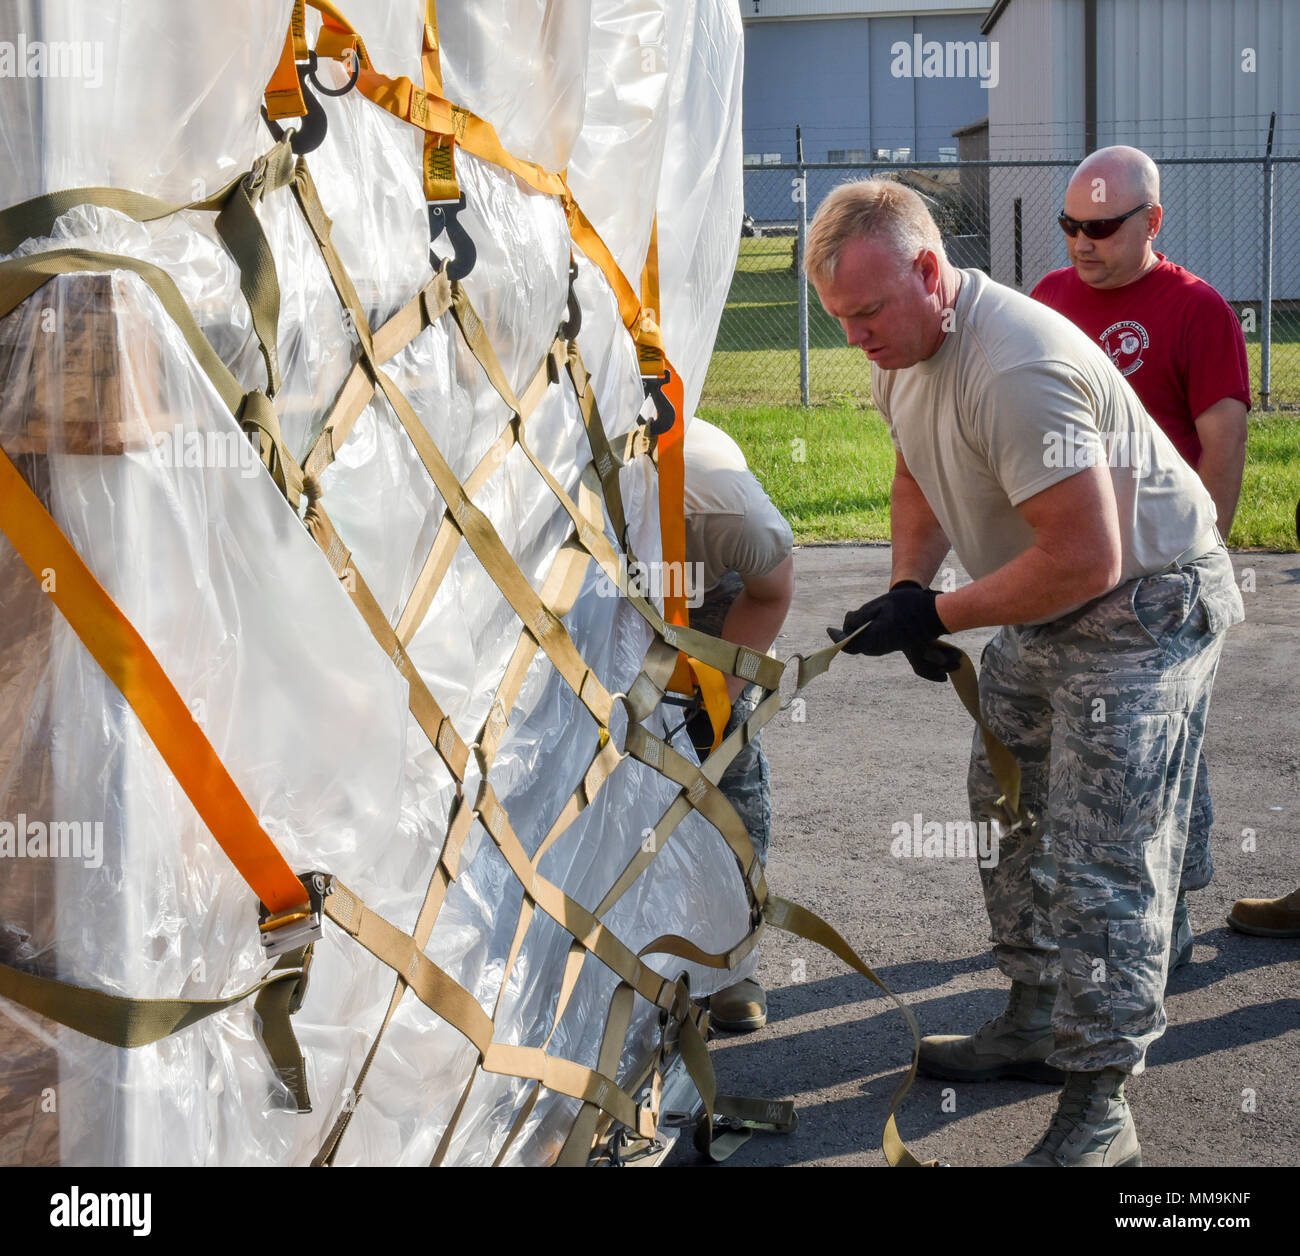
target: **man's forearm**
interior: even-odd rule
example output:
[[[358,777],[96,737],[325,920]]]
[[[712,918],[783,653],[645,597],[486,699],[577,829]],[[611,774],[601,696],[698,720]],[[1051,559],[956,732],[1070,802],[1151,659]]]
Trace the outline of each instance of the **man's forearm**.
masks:
[[[1216,512],[1216,523],[1221,536],[1226,540],[1229,534],[1239,498],[1244,469],[1245,451],[1244,446],[1227,450],[1204,448],[1197,472],[1202,482],[1214,501]]]
[[[775,570],[749,584],[753,587],[744,588],[729,607],[719,634],[724,640],[746,646],[760,653],[766,653],[779,635],[792,602],[794,589],[794,560],[790,555]],[[734,703],[748,683],[742,677],[727,677],[728,698]]]
[[[924,588],[928,588],[950,548],[950,542],[916,482],[907,476],[896,475],[891,490],[891,535],[892,553],[891,586],[903,580],[914,580]]]
[[[1113,585],[1111,574],[1101,569],[1084,569],[1066,564],[1037,546],[1033,546],[994,572],[951,593],[939,594],[934,608],[950,632],[954,633],[973,628],[1025,623],[1052,618],[1105,592]]]
[[[1248,434],[1247,411],[1245,404],[1234,398],[1224,398],[1195,419],[1196,431],[1202,450],[1197,470],[1199,477],[1214,501],[1219,532],[1226,540],[1230,531],[1240,492],[1245,460]]]

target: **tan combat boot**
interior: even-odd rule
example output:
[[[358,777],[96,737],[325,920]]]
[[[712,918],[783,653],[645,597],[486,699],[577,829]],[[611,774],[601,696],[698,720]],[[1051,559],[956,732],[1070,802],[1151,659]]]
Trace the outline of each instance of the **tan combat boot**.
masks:
[[[1289,895],[1276,899],[1244,899],[1236,902],[1227,918],[1228,922],[1233,929],[1246,934],[1268,937],[1300,937],[1300,888]]]
[[[755,979],[745,979],[708,997],[708,1005],[711,1027],[727,1032],[748,1032],[761,1028],[766,1024],[767,1012],[766,995],[763,988]]]
[[[1046,1134],[1027,1157],[1011,1167],[1141,1167],[1141,1151],[1131,1113],[1123,1092],[1127,1076],[1122,1070],[1112,1068],[1094,1072],[1069,1073],[1053,1119]]]
[[[1056,987],[1037,987],[1013,981],[1007,1009],[970,1036],[932,1035],[922,1039],[918,1066],[920,1074],[942,1080],[976,1082],[1012,1078],[1058,1084],[1065,1080],[1067,1073],[1045,1063],[1054,1048],[1051,1019]]]

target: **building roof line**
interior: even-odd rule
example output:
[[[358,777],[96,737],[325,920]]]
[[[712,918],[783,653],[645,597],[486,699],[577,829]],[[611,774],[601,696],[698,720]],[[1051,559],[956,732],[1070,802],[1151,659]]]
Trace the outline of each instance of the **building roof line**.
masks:
[[[981,25],[981,34],[988,35],[1010,4],[1011,0],[996,0],[987,13]]]

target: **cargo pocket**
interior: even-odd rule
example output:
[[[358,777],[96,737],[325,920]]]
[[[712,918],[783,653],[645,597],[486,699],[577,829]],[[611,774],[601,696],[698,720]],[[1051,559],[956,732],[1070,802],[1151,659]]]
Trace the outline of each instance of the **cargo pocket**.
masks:
[[[1106,982],[1108,1013],[1113,1034],[1132,1042],[1142,1049],[1164,1028],[1163,997],[1165,982],[1165,965],[1169,942],[1169,931],[1155,914],[1153,905],[1151,914],[1109,921],[1107,931],[1107,967]]]
[[[1144,845],[1159,836],[1168,808],[1171,765],[1175,751],[1186,737],[1186,717],[1180,713],[1156,712],[1130,716],[1123,785],[1118,810],[1120,818],[1120,833],[1126,840]]]
[[[1183,628],[1199,599],[1200,577],[1194,566],[1171,572],[1166,572],[1141,578],[1134,586],[1130,600],[1134,618],[1151,643],[1164,651]]]

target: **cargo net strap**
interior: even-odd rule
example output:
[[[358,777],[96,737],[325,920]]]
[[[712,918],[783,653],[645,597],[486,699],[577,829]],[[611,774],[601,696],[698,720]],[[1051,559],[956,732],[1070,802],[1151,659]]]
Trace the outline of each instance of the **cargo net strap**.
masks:
[[[792,697],[828,667],[846,641],[786,663],[664,620],[653,604],[627,585],[631,554],[619,484],[621,466],[650,451],[641,429],[611,443],[600,418],[593,386],[575,342],[558,334],[522,394],[516,397],[465,291],[442,270],[384,326],[374,330],[330,238],[329,222],[301,157],[288,173],[282,146],[276,146],[270,190],[290,185],[360,342],[360,353],[302,463],[285,448],[269,393],[278,385],[272,317],[256,320],[268,369],[268,389],[244,394],[206,341],[166,274],[129,258],[66,249],[0,264],[0,317],[58,273],[132,268],[152,285],[294,509],[305,499],[305,524],[374,636],[408,684],[410,712],[457,784],[443,846],[412,933],[397,929],[336,879],[323,902],[328,919],[392,969],[396,977],[386,1015],[314,1164],[333,1164],[392,1016],[407,990],[474,1044],[479,1059],[438,1144],[432,1163],[444,1162],[479,1070],[533,1081],[495,1160],[504,1160],[545,1087],[583,1102],[558,1162],[586,1164],[594,1148],[620,1128],[647,1142],[659,1131],[663,1075],[670,1060],[680,1055],[704,1102],[695,1142],[703,1153],[720,1160],[757,1129],[790,1130],[795,1122],[792,1106],[718,1095],[705,1043],[708,1016],[692,1002],[685,979],[666,979],[644,962],[650,954],[671,955],[717,969],[732,969],[754,949],[767,923],[825,946],[883,990],[901,1008],[913,1036],[913,1060],[891,1101],[882,1147],[890,1164],[919,1164],[898,1137],[894,1112],[915,1076],[920,1033],[914,1017],[831,926],[801,907],[770,895],[745,825],[717,785],[730,761],[784,705],[778,688],[791,663],[798,669]],[[494,1015],[424,953],[475,821],[481,824],[522,886],[522,903],[500,988],[503,993],[538,910],[572,936],[549,1035],[540,1049],[494,1041]],[[325,510],[320,479],[376,394],[392,408],[446,507],[417,581],[394,626],[374,596]],[[662,935],[634,954],[602,921],[662,851],[691,809],[718,829],[736,859],[749,895],[750,929],[728,952],[708,953],[678,934]],[[464,539],[521,621],[521,635],[473,744],[466,744],[406,653]],[[593,717],[599,730],[598,749],[535,852],[528,856],[488,778],[527,672],[540,650]],[[504,430],[462,484],[406,398],[383,368],[424,330],[448,315],[511,413]],[[583,907],[537,871],[544,856],[629,756],[677,785],[677,794],[593,912]],[[766,691],[755,712],[698,766],[643,726],[660,704],[681,652]],[[474,497],[517,444],[574,524],[537,594]],[[640,673],[626,693],[611,694],[585,662],[564,625],[592,560],[646,620],[654,635]],[[230,1003],[177,1001],[151,1020],[149,1033],[121,1031],[153,1000],[115,999],[90,1023],[77,1010],[77,997],[58,999],[2,970],[0,993],[119,1046],[154,1040]],[[551,387],[573,388],[592,452],[570,494],[527,444],[527,420]],[[595,1069],[548,1053],[550,1044],[589,955],[618,976]],[[274,1025],[263,1039],[304,1109],[301,1059],[283,1025],[302,1000],[306,960],[297,953],[251,992]],[[238,213],[231,234],[246,297],[268,312],[279,294],[255,214]],[[659,1043],[620,1086],[617,1073],[637,995],[659,1009]],[[112,676],[120,632],[95,646],[98,625],[110,612],[100,604],[87,611],[59,603],[64,613],[87,621],[77,630]],[[20,550],[31,520],[54,522],[34,498],[0,514],[0,526]],[[966,658],[953,683],[978,719],[973,669]],[[159,668],[149,695],[127,694],[137,712],[173,688]],[[221,841],[225,827],[219,807],[191,793],[205,821]],[[627,733],[621,750],[610,731],[616,702],[626,711]],[[222,841],[241,872],[258,889],[246,852]],[[462,791],[473,753],[480,783],[472,800]],[[127,208],[143,219],[178,207],[139,203]],[[240,179],[228,193],[241,209],[250,184]],[[163,750],[169,726],[144,722]],[[31,218],[31,203],[0,215],[0,236],[13,212]],[[205,766],[230,780],[209,744]],[[283,861],[262,832],[264,861]],[[1013,818],[1016,782],[1004,784]],[[606,515],[623,552],[606,536]]]

